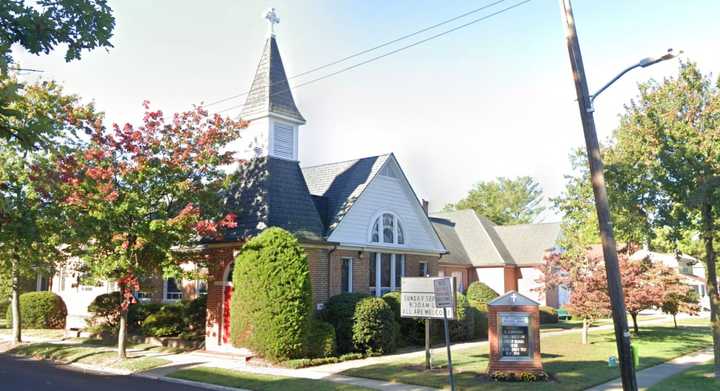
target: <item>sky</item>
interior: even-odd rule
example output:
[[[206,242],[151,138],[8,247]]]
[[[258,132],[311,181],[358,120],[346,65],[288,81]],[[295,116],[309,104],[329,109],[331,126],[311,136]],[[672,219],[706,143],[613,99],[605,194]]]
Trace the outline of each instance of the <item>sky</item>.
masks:
[[[429,200],[431,211],[462,198],[475,183],[500,177],[532,176],[541,184],[546,200],[562,193],[565,175],[571,172],[568,154],[584,143],[558,0],[533,0],[514,9],[404,51],[293,91],[296,103],[308,123],[300,128],[300,162],[305,166],[394,152],[419,197]],[[15,58],[23,67],[44,70],[42,74],[24,74],[25,79],[52,79],[62,82],[68,92],[94,102],[110,122],[139,122],[145,98],[167,113],[186,110],[194,104],[216,101],[248,90],[267,35],[267,22],[261,17],[265,9],[275,7],[280,18],[276,36],[288,76],[294,75],[486,5],[492,0],[406,0],[402,1],[294,0],[109,0],[117,21],[111,49],[85,52],[81,60],[65,63],[63,49],[39,57],[14,47]],[[669,48],[685,51],[682,58],[697,62],[703,71],[717,76],[720,67],[718,1],[576,0],[573,5],[590,91],[598,89],[620,71],[644,57],[661,55]],[[637,84],[653,78],[659,80],[677,74],[678,62],[674,60],[630,72],[595,101],[597,130],[602,141],[611,136],[626,105],[637,95]],[[507,0],[491,8],[411,39],[293,81],[298,83],[318,77],[520,2]],[[244,96],[209,108],[218,111],[244,103]],[[558,212],[548,211],[539,220],[558,221]],[[239,108],[223,113],[237,117]]]

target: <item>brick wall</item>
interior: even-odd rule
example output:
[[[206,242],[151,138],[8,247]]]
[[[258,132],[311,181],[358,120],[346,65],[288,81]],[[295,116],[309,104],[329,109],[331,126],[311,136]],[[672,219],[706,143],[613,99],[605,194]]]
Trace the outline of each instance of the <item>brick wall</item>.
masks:
[[[313,308],[317,309],[317,305],[320,303],[324,303],[328,299],[329,279],[328,250],[323,248],[304,248],[307,256],[312,289],[313,303]]]
[[[206,337],[205,339],[206,349],[211,350],[216,349],[222,345],[222,335],[221,331],[222,327],[223,302],[224,288],[224,273],[227,267],[233,260],[233,248],[223,248],[221,249],[212,249],[205,252],[208,259],[208,283],[207,306]]]

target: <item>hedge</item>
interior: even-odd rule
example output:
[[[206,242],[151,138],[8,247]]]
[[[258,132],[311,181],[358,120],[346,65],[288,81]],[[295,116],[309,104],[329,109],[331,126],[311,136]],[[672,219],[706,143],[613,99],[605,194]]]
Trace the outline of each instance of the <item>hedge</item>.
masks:
[[[65,328],[67,312],[67,308],[62,298],[54,293],[45,291],[39,292],[30,292],[21,294],[19,300],[20,309],[21,327],[26,328],[49,329],[61,329]],[[8,326],[12,324],[12,308],[10,305],[6,311],[6,318]]]
[[[159,311],[152,313],[143,320],[141,328],[143,334],[147,336],[159,337],[178,336],[185,328],[185,316],[183,306],[179,304],[163,305]]]
[[[391,308],[383,299],[375,297],[368,297],[361,300],[357,305],[355,311],[353,329],[353,346],[359,351],[369,355],[377,355],[390,353],[396,350],[396,342],[399,331],[399,326],[395,320],[395,316]]]
[[[474,306],[481,304],[486,304],[499,296],[499,294],[483,282],[475,281],[470,284],[466,292],[468,301]]]
[[[456,314],[455,319],[448,321],[449,331],[451,342],[460,342],[473,340],[475,337],[475,317],[476,311],[473,310],[465,296],[458,292],[456,298]],[[435,342],[444,341],[444,325],[442,319],[434,319],[431,324],[431,331],[433,339]]]
[[[355,310],[358,303],[363,299],[370,296],[363,293],[344,293],[330,297],[321,314],[322,319],[332,325],[335,329],[338,354],[343,354],[353,352],[354,348],[352,340],[353,338],[353,329]]]
[[[557,310],[554,308],[546,306],[539,306],[540,324],[549,324],[558,323],[559,321]]]
[[[396,291],[387,293],[381,297],[391,308],[395,316],[395,320],[399,323],[400,329],[398,340],[398,346],[424,345],[425,328],[423,319],[407,318],[401,318],[401,303],[400,292]]]
[[[249,348],[261,356],[271,361],[281,361],[302,356],[305,352],[305,343],[308,338],[312,313],[312,294],[307,257],[294,236],[285,230],[274,227],[265,230],[259,235],[246,243],[235,260],[233,276],[234,290],[231,305],[231,341],[234,346]]]
[[[336,351],[336,345],[335,328],[330,324],[314,318],[312,321],[307,343],[307,357],[312,358],[324,358],[334,356]]]

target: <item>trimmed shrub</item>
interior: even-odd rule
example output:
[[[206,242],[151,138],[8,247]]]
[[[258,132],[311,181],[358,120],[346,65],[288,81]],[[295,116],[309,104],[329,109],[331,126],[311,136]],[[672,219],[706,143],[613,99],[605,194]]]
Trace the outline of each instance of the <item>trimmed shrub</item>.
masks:
[[[308,338],[307,347],[307,356],[310,358],[320,358],[335,356],[336,346],[335,329],[331,324],[313,318]]]
[[[188,331],[194,334],[204,336],[206,327],[207,305],[207,295],[203,295],[184,304],[185,316]]]
[[[86,310],[92,315],[88,322],[92,325],[105,324],[109,327],[117,327],[119,323],[120,307],[122,301],[121,292],[114,292],[106,294],[102,294],[95,297]]]
[[[474,306],[476,306],[479,304],[486,304],[499,296],[499,294],[483,282],[475,281],[470,284],[466,292],[468,301]]]
[[[452,342],[471,341],[475,336],[475,311],[472,310],[464,294],[458,292],[456,298],[456,316],[454,320],[449,320],[448,325],[450,337]],[[436,319],[432,321],[431,330],[434,341],[444,341],[444,325],[442,319]]]
[[[182,305],[175,304],[163,305],[160,310],[149,315],[142,323],[141,329],[143,334],[147,336],[159,337],[178,336],[185,328],[186,324],[184,315],[184,309]]]
[[[483,304],[479,304],[475,305],[470,305],[469,310],[473,312],[474,320],[474,339],[483,339],[488,337],[488,310],[487,305]]]
[[[391,308],[394,314],[396,322],[398,322],[400,329],[398,339],[398,346],[424,345],[424,320],[411,318],[401,318],[401,303],[400,292],[395,291],[387,293],[381,297]]]
[[[265,230],[259,235],[245,244],[236,259],[233,274],[234,291],[231,304],[231,338],[233,346],[249,348],[261,356],[271,361],[281,361],[302,356],[306,350],[304,345],[307,340],[312,316],[312,294],[307,257],[294,236],[285,230],[274,227]]]
[[[38,328],[61,329],[65,328],[67,312],[66,306],[61,297],[51,292],[45,291],[39,292],[29,292],[21,294],[19,302],[20,308],[21,327],[26,328]],[[12,308],[9,306],[6,311],[6,319],[9,325],[12,324]]]
[[[157,303],[136,303],[128,307],[128,331],[131,333],[141,333],[142,331],[143,322],[152,314],[159,312],[163,308],[163,304]]]
[[[363,293],[343,293],[331,297],[326,304],[324,309],[321,314],[322,319],[335,327],[337,349],[339,354],[349,353],[354,351],[353,338],[353,329],[355,310],[358,303],[363,299],[370,296]]]
[[[546,306],[539,306],[540,324],[547,324],[558,323],[559,321],[557,310],[554,308]]]
[[[399,332],[399,325],[395,321],[393,312],[391,308],[383,299],[374,297],[368,297],[361,300],[356,306],[355,311],[353,329],[353,344],[356,349],[369,355],[376,355],[390,353],[394,351],[396,347],[396,339]]]

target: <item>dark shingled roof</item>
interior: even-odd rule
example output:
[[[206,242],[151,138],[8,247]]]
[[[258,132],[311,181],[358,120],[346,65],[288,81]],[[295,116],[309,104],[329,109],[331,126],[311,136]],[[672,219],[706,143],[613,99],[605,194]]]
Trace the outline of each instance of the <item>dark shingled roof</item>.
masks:
[[[272,113],[293,119],[305,124],[305,120],[296,107],[288,82],[276,40],[274,37],[269,37],[266,42],[257,70],[241,114],[241,118],[251,118],[255,116]]]
[[[321,204],[328,209],[320,213],[326,216],[326,236],[330,234],[391,155],[387,154],[347,161],[302,168],[302,172],[310,192],[314,196],[324,198],[315,202],[317,206]]]
[[[261,157],[242,163],[234,175],[231,187],[224,197],[226,210],[237,215],[238,226],[224,239],[237,240],[256,235],[265,228],[273,226],[288,230],[302,240],[316,241],[323,239],[324,226],[306,184],[298,162],[268,157]]]
[[[431,217],[430,220],[434,228],[446,249],[449,252],[440,259],[440,263],[447,263],[472,266],[472,263],[469,258],[455,229],[455,223],[448,219],[436,217]]]

